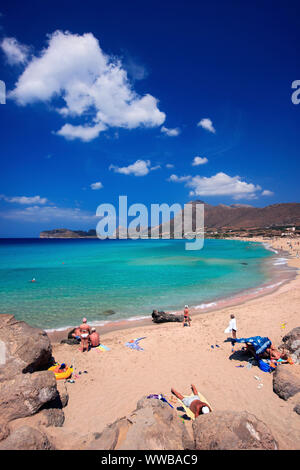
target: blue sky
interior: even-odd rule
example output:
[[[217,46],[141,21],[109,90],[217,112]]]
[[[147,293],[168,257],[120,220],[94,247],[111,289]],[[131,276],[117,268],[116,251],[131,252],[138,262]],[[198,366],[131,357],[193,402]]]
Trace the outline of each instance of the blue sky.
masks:
[[[300,18],[299,2],[255,1],[193,1],[151,2],[135,1],[32,1],[25,2],[3,1],[0,10],[0,79],[5,82],[7,90],[6,105],[0,105],[1,137],[0,210],[0,237],[38,236],[40,231],[60,227],[75,229],[96,228],[95,212],[98,204],[111,203],[117,207],[118,195],[127,195],[129,204],[142,203],[149,207],[151,203],[183,204],[193,199],[200,199],[210,204],[249,204],[261,206],[282,202],[299,202],[299,140],[300,106],[292,103],[292,81],[299,80]]]

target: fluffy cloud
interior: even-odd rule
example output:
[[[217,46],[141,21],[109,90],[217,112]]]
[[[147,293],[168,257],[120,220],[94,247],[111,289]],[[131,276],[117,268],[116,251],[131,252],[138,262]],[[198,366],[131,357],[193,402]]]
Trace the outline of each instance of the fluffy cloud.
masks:
[[[197,125],[199,127],[201,127],[206,130],[212,133],[216,133],[216,131],[211,120],[208,118],[204,118],[200,120]]]
[[[161,126],[165,119],[165,114],[158,109],[158,100],[150,94],[140,96],[133,90],[126,73],[120,61],[105,54],[102,50],[98,41],[91,32],[81,36],[67,32],[57,31],[49,36],[47,47],[38,56],[32,58],[19,78],[14,89],[9,94],[20,106],[40,101],[48,103],[60,99],[65,104],[57,109],[63,118],[88,117],[90,122],[81,125],[65,124],[57,133],[65,138],[72,139],[78,138],[84,141],[92,140],[109,127],[118,127],[130,129],[142,126],[147,127]]]
[[[239,199],[243,198],[248,199],[252,199],[257,197],[257,191],[261,190],[261,187],[241,180],[239,176],[232,177],[222,172],[220,172],[211,177],[206,177],[196,176],[190,179],[187,183],[187,187],[192,188],[191,195],[202,196],[231,196],[235,199]]]
[[[4,195],[0,195],[0,199],[2,199],[10,203],[15,203],[25,205],[36,204],[41,205],[46,204],[47,200],[47,198],[41,198],[39,195],[30,197],[24,196],[19,196],[9,197]]]
[[[92,183],[90,186],[91,189],[94,190],[98,190],[102,188],[103,188],[103,184],[100,182],[94,182],[96,183]]]
[[[169,163],[165,165],[167,169],[168,168],[169,169],[174,168],[174,164],[171,164]]]
[[[114,172],[126,175],[143,176],[147,175],[151,169],[150,164],[151,166],[151,164],[150,160],[137,160],[135,163],[130,165],[126,167],[118,167],[114,165],[109,165],[109,169],[114,171]]]
[[[1,42],[0,46],[6,57],[9,64],[11,65],[24,64],[27,62],[30,49],[29,47],[18,42],[16,38],[10,37],[5,37]]]
[[[168,178],[168,180],[166,181],[177,182],[175,183],[185,182],[191,179],[191,176],[186,176],[178,177],[177,175],[173,174]]]
[[[184,176],[180,177],[174,174],[169,177],[168,181],[178,183],[184,182],[186,187],[191,188],[190,195],[193,196],[230,196],[237,200],[242,198],[247,199],[253,199],[257,198],[257,193],[262,189],[259,185],[255,185],[244,181],[238,176],[232,177],[222,172],[220,172],[215,175],[210,177],[202,177],[198,175],[194,176]]]
[[[208,159],[206,157],[202,157],[196,156],[195,157],[192,163],[192,166],[196,166],[204,164],[208,162]]]
[[[274,192],[273,192],[269,190],[265,190],[262,192],[262,196],[270,196],[274,195]]]
[[[181,132],[179,128],[175,128],[171,129],[172,128],[167,128],[164,126],[161,127],[161,132],[165,134],[170,137],[177,136],[181,133],[179,132]]]

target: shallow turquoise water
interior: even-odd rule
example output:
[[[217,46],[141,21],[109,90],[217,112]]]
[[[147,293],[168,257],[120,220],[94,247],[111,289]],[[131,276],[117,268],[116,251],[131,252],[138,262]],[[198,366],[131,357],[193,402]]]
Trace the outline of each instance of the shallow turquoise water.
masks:
[[[15,239],[1,239],[0,244],[0,313],[10,313],[34,326],[38,326],[46,329],[59,328],[76,325],[85,316],[92,322],[112,321],[120,319],[150,315],[153,309],[175,310],[183,308],[184,304],[197,305],[233,294],[245,289],[256,287],[268,280],[264,262],[273,255],[260,244],[226,240],[205,240],[204,249],[197,251],[186,251],[184,240],[101,240]],[[114,310],[116,314],[110,315],[104,314],[105,310]],[[29,282],[34,276],[36,283]]]

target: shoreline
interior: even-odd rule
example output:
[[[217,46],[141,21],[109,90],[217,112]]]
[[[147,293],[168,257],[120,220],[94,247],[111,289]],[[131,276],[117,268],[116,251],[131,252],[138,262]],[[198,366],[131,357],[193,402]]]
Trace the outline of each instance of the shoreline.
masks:
[[[282,271],[278,271],[274,273],[269,281],[254,287],[243,289],[239,292],[223,297],[206,301],[199,305],[195,306],[190,306],[190,312],[191,316],[195,317],[217,311],[227,307],[232,307],[242,305],[248,301],[269,295],[277,291],[280,287],[293,281],[297,276],[297,268],[289,265],[290,257],[289,251],[279,249],[275,250],[265,239],[252,239],[232,238],[229,240],[234,240],[246,242],[261,243],[267,250],[271,251],[280,258],[287,260],[280,264],[285,264],[289,269],[289,274],[287,279],[281,279]],[[143,315],[139,317],[133,317],[111,321],[88,322],[90,325],[95,327],[98,332],[103,336],[112,332],[140,328],[152,325],[159,326],[153,322],[151,314],[149,316]],[[50,338],[52,344],[56,344],[67,337],[67,333],[77,325],[67,327],[48,329],[44,330]],[[175,315],[182,314],[182,310],[173,310],[167,312]],[[273,257],[264,261],[266,264],[274,258]]]

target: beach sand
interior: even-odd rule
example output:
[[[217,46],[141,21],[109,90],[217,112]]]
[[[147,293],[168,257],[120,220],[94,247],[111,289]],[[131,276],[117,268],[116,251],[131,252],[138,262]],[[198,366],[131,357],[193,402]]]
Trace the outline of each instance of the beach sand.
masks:
[[[189,394],[192,382],[208,398],[214,410],[248,411],[264,422],[271,430],[281,449],[300,449],[300,417],[293,410],[294,405],[293,398],[286,402],[274,394],[272,386],[272,374],[264,373],[257,367],[247,368],[247,357],[232,352],[232,347],[224,331],[229,322],[229,317],[232,312],[237,318],[237,337],[268,336],[275,345],[279,345],[283,336],[292,329],[300,325],[300,275],[295,279],[264,295],[254,298],[241,296],[235,300],[235,305],[225,304],[216,310],[192,315],[192,328],[183,328],[181,323],[152,324],[149,320],[138,325],[125,322],[106,332],[101,328],[97,328],[101,336],[101,342],[111,349],[107,353],[96,350],[81,353],[78,346],[72,346],[55,342],[61,339],[61,334],[49,334],[53,347],[53,355],[57,361],[75,365],[75,383],[66,383],[70,401],[65,409],[65,422],[63,428],[47,428],[54,441],[59,442],[59,447],[64,449],[77,448],[83,437],[91,433],[102,432],[105,426],[130,413],[136,408],[137,401],[144,395],[162,393],[169,397],[171,386],[184,394]],[[297,249],[290,249],[288,238],[268,241],[273,248],[290,252],[289,265],[300,269],[300,259],[295,257]],[[126,341],[140,337],[146,337],[140,343],[143,351],[132,350],[125,346]],[[251,241],[265,241],[261,239],[251,239]],[[285,367],[300,367],[295,365],[286,365]],[[86,370],[88,373],[77,374]],[[234,349],[239,350],[242,344]],[[260,382],[263,386],[258,388]]]

